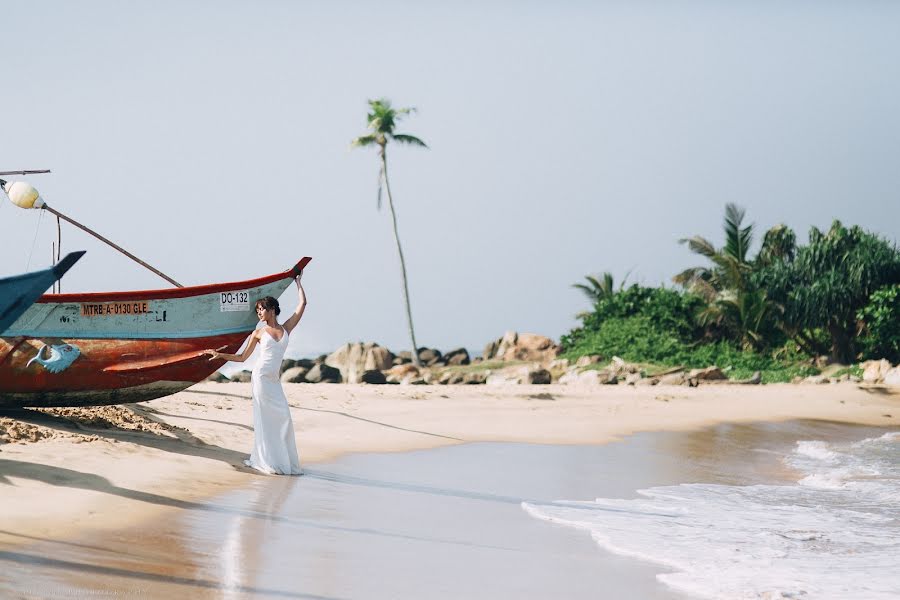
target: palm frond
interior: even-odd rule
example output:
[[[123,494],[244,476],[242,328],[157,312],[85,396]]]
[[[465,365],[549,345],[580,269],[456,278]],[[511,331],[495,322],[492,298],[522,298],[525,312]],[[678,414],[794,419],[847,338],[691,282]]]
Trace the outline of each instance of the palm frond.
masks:
[[[724,252],[734,257],[743,263],[747,262],[747,258],[752,238],[753,224],[743,227],[742,224],[746,214],[744,209],[733,203],[726,204],[725,226],[726,242]]]
[[[368,146],[373,144],[378,140],[374,134],[368,134],[355,138],[351,143],[351,147],[363,147]]]
[[[405,144],[414,145],[422,147],[428,148],[427,144],[420,139],[414,136],[407,134],[392,134],[392,139]]]
[[[708,275],[709,271],[704,267],[691,267],[675,275],[672,279],[673,282],[684,287],[689,287],[692,281]]]
[[[717,253],[715,246],[710,242],[701,236],[695,236],[688,238],[680,239],[678,243],[686,244],[691,251],[697,254],[710,258],[714,257]]]

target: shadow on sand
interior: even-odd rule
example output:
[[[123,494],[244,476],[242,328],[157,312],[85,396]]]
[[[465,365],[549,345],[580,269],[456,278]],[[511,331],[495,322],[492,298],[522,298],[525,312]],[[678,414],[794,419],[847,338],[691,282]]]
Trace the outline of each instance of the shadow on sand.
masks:
[[[52,558],[23,552],[0,550],[0,562],[13,563],[29,568],[50,568],[105,577],[120,577],[152,583],[166,583],[233,592],[244,594],[315,600],[340,600],[339,598],[295,592],[238,585],[234,586],[225,586],[215,581],[141,571]],[[139,594],[140,590],[130,590]],[[90,591],[86,595],[93,595]]]

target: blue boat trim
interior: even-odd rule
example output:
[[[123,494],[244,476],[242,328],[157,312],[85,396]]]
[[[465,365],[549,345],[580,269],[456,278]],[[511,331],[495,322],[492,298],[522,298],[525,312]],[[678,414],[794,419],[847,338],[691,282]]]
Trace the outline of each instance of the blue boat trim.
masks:
[[[159,340],[205,337],[210,337],[235,333],[245,333],[249,335],[255,328],[248,329],[244,326],[226,329],[201,331],[180,331],[156,333],[120,332],[109,332],[101,334],[90,334],[83,332],[43,330],[10,330],[4,333],[2,337],[25,337],[34,339],[49,338],[76,339],[161,339]]]

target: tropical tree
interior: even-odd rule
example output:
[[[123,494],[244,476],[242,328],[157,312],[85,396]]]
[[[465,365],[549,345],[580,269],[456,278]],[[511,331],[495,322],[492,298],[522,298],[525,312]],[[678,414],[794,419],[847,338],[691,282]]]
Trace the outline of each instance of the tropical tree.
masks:
[[[830,339],[830,352],[832,360],[846,364],[852,362],[856,356],[858,335],[863,325],[859,319],[860,312],[867,307],[874,292],[886,286],[900,284],[900,252],[893,244],[856,226],[847,228],[835,219],[829,231],[824,233],[815,227],[811,229],[808,245],[797,248],[794,260],[778,261],[760,271],[755,278],[782,307],[784,328],[805,340],[813,340],[816,330],[825,331]]]
[[[393,108],[390,100],[383,98],[368,101],[370,111],[367,115],[367,127],[369,132],[352,140],[352,147],[377,146],[380,165],[377,190],[377,207],[380,211],[382,200],[382,189],[386,190],[393,227],[393,231],[400,262],[404,297],[412,348],[412,358],[415,365],[420,366],[410,304],[407,275],[404,257],[398,231],[397,219],[388,178],[387,145],[390,141],[427,148],[425,142],[412,135],[395,132],[396,123],[409,114],[415,112],[416,108]]]
[[[600,275],[589,275],[585,276],[586,284],[580,283],[572,284],[572,287],[583,292],[594,307],[602,300],[612,298],[616,293],[624,288],[625,279],[621,282],[617,290],[614,286],[614,277],[610,272],[605,272]],[[589,314],[589,312],[582,312],[577,315],[580,319]]]
[[[753,224],[744,225],[745,209],[729,202],[726,206],[724,223],[725,245],[720,249],[701,235],[679,240],[692,251],[708,259],[711,265],[691,267],[673,277],[673,281],[703,298],[707,303],[697,316],[700,325],[721,328],[738,338],[744,347],[758,349],[764,346],[766,332],[771,329],[775,307],[768,299],[765,290],[752,287],[750,277],[755,264],[750,255],[750,249],[753,239]],[[775,235],[772,230],[765,235],[771,246],[767,251],[778,255],[788,250],[775,247],[776,242],[788,242],[784,235]]]
[[[673,281],[710,302],[714,301],[721,292],[728,290],[743,290],[746,286],[746,276],[752,268],[748,255],[753,236],[753,225],[742,226],[745,215],[744,209],[734,204],[726,204],[724,227],[726,244],[721,248],[716,248],[714,244],[702,236],[695,236],[679,240],[679,243],[686,244],[691,251],[708,259],[712,265],[692,267],[685,270],[673,277]]]

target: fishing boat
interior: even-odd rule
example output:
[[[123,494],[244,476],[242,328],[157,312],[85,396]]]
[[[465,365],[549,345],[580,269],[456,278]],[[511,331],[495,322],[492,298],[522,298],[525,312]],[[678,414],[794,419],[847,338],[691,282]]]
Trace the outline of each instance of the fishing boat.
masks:
[[[70,253],[54,266],[48,269],[0,279],[0,334],[15,321],[50,287],[64,275],[85,253],[84,251]]]
[[[145,291],[67,294],[49,294],[42,296],[0,335],[0,408],[103,405],[146,401],[176,393],[206,378],[223,365],[223,360],[211,360],[201,352],[209,347],[228,353],[235,353],[258,323],[254,301],[266,296],[279,297],[311,259],[306,256],[285,272],[246,281]]]

